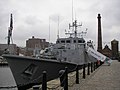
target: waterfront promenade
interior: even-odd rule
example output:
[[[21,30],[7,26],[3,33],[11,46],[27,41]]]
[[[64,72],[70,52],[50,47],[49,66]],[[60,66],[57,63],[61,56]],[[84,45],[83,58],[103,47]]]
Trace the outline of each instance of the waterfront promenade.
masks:
[[[71,72],[73,73],[68,74],[68,90],[120,90],[120,62],[116,61],[118,60],[113,60],[110,66],[107,65],[109,64],[104,63],[103,65],[99,67],[89,75],[87,75],[87,67],[86,70],[86,77],[87,78],[83,79],[83,70],[79,70],[79,84],[76,84],[75,81],[76,80],[75,77],[76,72]],[[52,80],[48,82],[47,83],[47,90],[64,90],[63,87],[60,86],[60,82],[59,77],[58,79]],[[31,89],[27,89],[29,90],[33,90],[32,87]],[[41,85],[40,86],[41,88]]]
[[[115,61],[112,61],[111,65],[109,66],[106,64],[104,64],[95,71],[92,73],[90,74],[92,75],[87,76],[86,79],[81,79],[80,77],[80,82],[79,84],[75,84],[71,87],[69,87],[69,90],[120,90],[120,62],[117,61],[117,60],[113,60]]]

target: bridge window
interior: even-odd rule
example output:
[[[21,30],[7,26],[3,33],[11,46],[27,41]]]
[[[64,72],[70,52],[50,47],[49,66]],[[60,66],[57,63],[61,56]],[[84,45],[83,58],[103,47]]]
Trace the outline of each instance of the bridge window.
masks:
[[[57,41],[57,43],[60,43],[60,41]]]
[[[82,40],[78,40],[78,43],[82,43]]]
[[[66,43],[70,43],[70,40],[66,40]]]
[[[61,40],[61,43],[65,43],[65,40]]]
[[[74,43],[76,43],[76,40],[74,40]]]

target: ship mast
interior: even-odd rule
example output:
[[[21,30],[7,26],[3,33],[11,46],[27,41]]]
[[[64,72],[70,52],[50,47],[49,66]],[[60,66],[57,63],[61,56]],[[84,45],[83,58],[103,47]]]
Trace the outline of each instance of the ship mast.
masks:
[[[7,43],[9,47],[10,43],[10,38],[12,40],[11,36],[12,37],[13,24],[13,22],[12,13],[10,16],[10,26],[8,28],[8,39]]]
[[[83,30],[81,33],[77,33],[77,27],[81,27],[82,26],[82,22],[81,24],[77,24],[76,15],[75,13],[75,21],[73,17],[74,17],[73,14],[74,11],[73,0],[72,1],[72,24],[69,24],[69,29],[72,29],[72,32],[68,31],[67,33],[65,29],[66,34],[65,32],[66,36],[67,34],[70,35],[70,38],[73,34],[75,38],[76,38],[78,34],[86,34],[88,32],[83,32]],[[82,35],[81,35],[82,37],[84,36]],[[85,30],[87,31],[87,29]]]
[[[59,38],[59,15],[58,18],[58,29],[57,38]]]

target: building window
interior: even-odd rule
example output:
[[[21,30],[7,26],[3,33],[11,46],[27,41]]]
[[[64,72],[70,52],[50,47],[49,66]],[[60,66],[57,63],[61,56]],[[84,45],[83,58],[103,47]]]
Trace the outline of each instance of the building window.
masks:
[[[80,40],[78,40],[78,43],[82,43],[82,41]]]

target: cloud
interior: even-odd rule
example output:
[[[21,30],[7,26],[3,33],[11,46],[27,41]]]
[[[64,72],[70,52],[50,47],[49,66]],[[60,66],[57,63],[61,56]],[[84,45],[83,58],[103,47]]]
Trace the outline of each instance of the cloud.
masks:
[[[13,36],[14,41],[19,45],[21,45],[25,46],[25,40],[29,38],[34,35],[35,37],[44,38],[48,40],[49,40],[49,16],[50,18],[50,34],[51,42],[55,42],[57,35],[58,27],[59,29],[60,34],[61,38],[65,36],[64,32],[66,28],[68,31],[68,24],[71,23],[72,19],[72,0],[19,0],[21,1],[15,0],[0,0],[0,43],[6,43],[6,39],[4,38],[7,36],[7,32],[9,25],[9,20],[11,11],[13,14],[14,23]],[[75,16],[78,21],[83,23],[83,27],[82,29],[88,28],[88,30],[87,34],[85,38],[88,39],[92,39],[93,41],[97,41],[97,14],[100,13],[101,15],[102,28],[103,38],[104,41],[109,41],[115,38],[119,40],[119,32],[120,26],[119,28],[120,20],[120,11],[119,13],[120,5],[120,1],[118,0],[104,0],[104,2],[100,0],[91,0],[93,1],[87,0],[73,0],[73,5],[74,11],[73,13],[74,18],[75,20]],[[58,26],[58,15],[59,17],[59,28]]]
[[[54,15],[50,15],[49,18],[50,20],[56,23],[58,23],[58,21],[61,22],[63,21],[64,17],[59,14],[52,14]]]
[[[24,23],[31,26],[38,25],[39,23],[39,25],[43,22],[35,16],[27,16],[27,18],[26,16],[24,20],[25,22]]]

